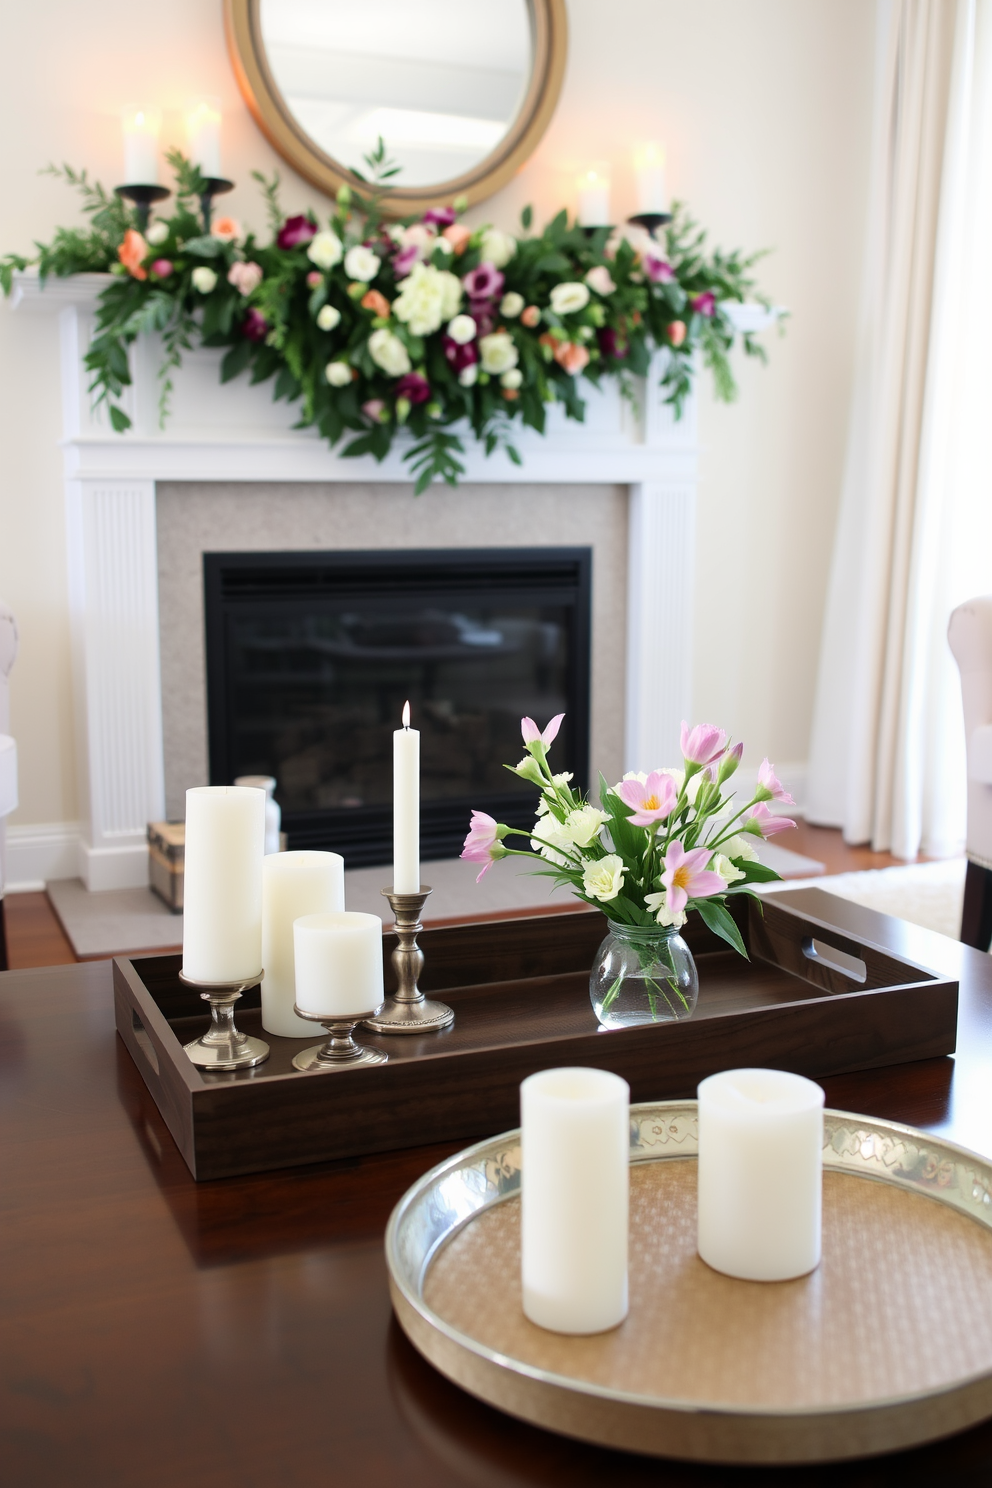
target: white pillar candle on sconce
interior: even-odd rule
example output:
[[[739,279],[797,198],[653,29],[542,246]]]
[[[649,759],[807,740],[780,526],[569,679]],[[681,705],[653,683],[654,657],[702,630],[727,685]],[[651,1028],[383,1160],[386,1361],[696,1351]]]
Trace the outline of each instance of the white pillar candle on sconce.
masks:
[[[744,1069],[715,1073],[698,1086],[698,1249],[700,1257],[716,1270],[744,1280],[779,1281],[805,1275],[818,1265],[821,1253],[823,1089],[806,1078],[778,1070]]]
[[[578,180],[578,224],[585,227],[596,227],[610,224],[610,168],[607,162],[596,162],[590,166]]]
[[[206,178],[221,178],[220,134],[222,117],[219,98],[204,98],[192,101],[188,104],[186,113],[187,151],[190,160]]]
[[[157,112],[131,106],[122,110],[122,121],[124,152],[124,185],[158,185],[159,137],[162,116]]]
[[[376,915],[354,912],[308,914],[294,923],[296,1003],[303,1011],[328,1020],[369,1015],[378,1010],[384,999],[381,919]]]
[[[313,1026],[295,1015],[296,987],[294,938],[294,920],[310,915],[343,912],[345,908],[343,859],[339,854],[319,851],[297,851],[267,855],[263,860],[262,933],[262,963],[265,973],[261,988],[262,1022],[266,1032],[292,1038],[313,1038]]]
[[[408,700],[404,706],[402,716],[403,727],[393,733],[393,851],[394,857],[392,890],[396,894],[416,894],[420,892],[420,732],[410,727],[411,716],[410,705]]]
[[[618,1326],[628,1311],[629,1085],[616,1074],[588,1068],[558,1068],[534,1074],[521,1083],[521,1253],[524,1315],[545,1329],[568,1334],[592,1334]]]
[[[665,184],[665,152],[660,144],[649,142],[636,147],[634,158],[637,201],[637,210],[640,214],[669,212]]]
[[[220,786],[194,788],[186,791],[183,952],[183,974],[192,981],[202,983],[226,983],[257,976],[262,967],[262,876],[265,821],[265,792],[259,789]]]

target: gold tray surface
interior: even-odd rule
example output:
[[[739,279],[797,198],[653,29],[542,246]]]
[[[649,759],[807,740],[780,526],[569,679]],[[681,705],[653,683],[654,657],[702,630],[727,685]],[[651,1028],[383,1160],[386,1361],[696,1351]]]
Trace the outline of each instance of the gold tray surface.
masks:
[[[869,1455],[950,1434],[992,1414],[992,1168],[981,1158],[909,1128],[839,1112],[825,1112],[823,1262],[811,1276],[778,1285],[738,1281],[709,1269],[696,1254],[696,1103],[666,1102],[631,1107],[630,1312],[618,1330],[586,1338],[552,1334],[530,1323],[521,1312],[518,1131],[471,1148],[423,1177],[396,1207],[386,1236],[396,1314],[417,1348],[449,1377],[495,1406],[566,1434],[635,1450],[714,1461],[810,1461]]]

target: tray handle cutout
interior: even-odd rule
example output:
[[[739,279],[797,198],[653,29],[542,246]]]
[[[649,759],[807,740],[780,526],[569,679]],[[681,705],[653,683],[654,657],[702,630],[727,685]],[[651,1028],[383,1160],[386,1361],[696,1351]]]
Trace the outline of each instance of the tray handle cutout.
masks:
[[[137,1012],[131,1008],[132,1030],[137,1044],[157,1075],[161,1073],[157,1053]]]
[[[806,936],[802,942],[802,952],[807,959],[862,985],[867,981],[867,967],[865,962],[859,958],[832,946],[811,936]]]

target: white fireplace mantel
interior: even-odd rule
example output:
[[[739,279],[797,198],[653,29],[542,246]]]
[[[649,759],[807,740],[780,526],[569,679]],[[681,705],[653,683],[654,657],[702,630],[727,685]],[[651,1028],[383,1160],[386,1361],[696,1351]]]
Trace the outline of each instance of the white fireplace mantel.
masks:
[[[84,821],[78,872],[91,889],[123,887],[146,882],[145,824],[165,814],[159,657],[155,489],[158,481],[409,482],[410,474],[396,450],[383,462],[337,456],[313,430],[292,430],[296,410],[271,400],[271,384],[218,383],[219,351],[201,350],[184,356],[165,429],[158,427],[157,344],[149,337],[134,347],[131,386],[124,401],[134,427],[122,436],[111,431],[104,409],[93,409],[82,359],[92,333],[96,299],[109,276],[93,274],[42,283],[28,273],[19,277],[11,303],[21,313],[59,314],[71,626]],[[551,409],[545,437],[523,429],[516,440],[524,464],[518,468],[501,453],[489,458],[467,438],[464,483],[605,483],[629,486],[629,512],[625,756],[629,768],[647,768],[677,756],[679,722],[689,713],[695,493],[697,477],[695,407],[691,398],[679,423],[661,401],[653,374],[633,408],[612,384],[601,392],[586,388],[586,422],[566,421],[561,409]]]

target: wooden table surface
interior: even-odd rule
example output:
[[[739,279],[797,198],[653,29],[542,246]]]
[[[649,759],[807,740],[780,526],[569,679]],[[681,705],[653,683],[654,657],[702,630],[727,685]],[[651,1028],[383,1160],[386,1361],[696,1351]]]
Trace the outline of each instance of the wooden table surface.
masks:
[[[6,1488],[207,1488],[351,1488],[502,1488],[506,1485],[597,1485],[826,1484],[985,1483],[992,1468],[992,1423],[914,1453],[826,1469],[708,1469],[605,1451],[530,1428],[491,1410],[446,1382],[411,1349],[390,1317],[382,1233],[391,1207],[416,1177],[460,1144],[196,1185],[114,1029],[109,962],[0,974],[0,1480]],[[992,957],[812,890],[795,890],[786,900],[962,981],[958,1056],[826,1080],[827,1105],[915,1123],[992,1157]]]

